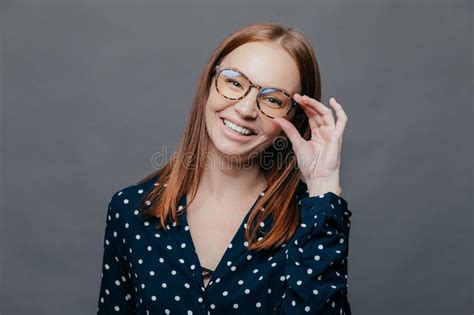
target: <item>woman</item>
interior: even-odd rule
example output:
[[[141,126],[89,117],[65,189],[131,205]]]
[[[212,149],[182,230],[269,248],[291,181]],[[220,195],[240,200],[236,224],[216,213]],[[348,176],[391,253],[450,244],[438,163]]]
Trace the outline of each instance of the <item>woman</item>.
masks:
[[[183,137],[176,153],[166,165],[137,183],[114,194],[109,204],[105,232],[102,277],[98,309],[101,314],[351,314],[347,293],[347,255],[351,212],[341,194],[339,175],[342,138],[347,118],[341,106],[332,97],[329,104],[336,110],[337,123],[330,109],[321,103],[321,80],[315,55],[309,43],[301,33],[276,23],[263,23],[248,26],[229,35],[214,52],[202,73]]]

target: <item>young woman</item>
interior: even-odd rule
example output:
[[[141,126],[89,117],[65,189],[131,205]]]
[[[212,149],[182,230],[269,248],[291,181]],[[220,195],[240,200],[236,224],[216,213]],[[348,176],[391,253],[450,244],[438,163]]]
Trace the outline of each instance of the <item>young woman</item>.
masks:
[[[328,104],[336,111],[336,121],[331,110],[321,103],[321,79],[315,55],[309,43],[299,31],[274,23],[263,23],[248,26],[229,35],[216,49],[202,73],[183,137],[177,151],[166,165],[137,183],[121,190],[112,196],[108,209],[105,233],[102,275],[98,313],[105,314],[351,314],[347,288],[347,258],[351,211],[341,196],[340,177],[341,146],[347,115],[333,97]]]

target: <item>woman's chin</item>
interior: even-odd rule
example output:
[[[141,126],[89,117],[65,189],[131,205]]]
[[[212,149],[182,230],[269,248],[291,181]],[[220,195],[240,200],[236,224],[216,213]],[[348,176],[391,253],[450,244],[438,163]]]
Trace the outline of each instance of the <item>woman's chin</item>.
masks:
[[[257,153],[251,154],[255,150],[251,150],[247,147],[245,148],[241,145],[236,144],[222,141],[224,143],[217,143],[214,147],[215,150],[220,159],[222,159],[227,162],[228,161],[239,164],[248,162],[248,161],[254,154],[257,155]]]
[[[225,143],[227,144],[218,144],[216,147],[218,154],[222,155],[235,156],[242,156],[248,155],[248,150],[245,149],[241,146],[235,144],[229,143]]]

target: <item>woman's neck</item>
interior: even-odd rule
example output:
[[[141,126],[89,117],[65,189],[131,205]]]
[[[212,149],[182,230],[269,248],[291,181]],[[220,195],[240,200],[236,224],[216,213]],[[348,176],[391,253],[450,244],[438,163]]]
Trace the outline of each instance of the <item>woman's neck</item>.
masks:
[[[216,199],[225,198],[229,196],[235,196],[251,194],[257,191],[263,191],[266,187],[266,182],[262,176],[257,173],[246,170],[239,171],[235,170],[209,169],[205,169],[202,174],[199,185],[206,188],[206,194]]]

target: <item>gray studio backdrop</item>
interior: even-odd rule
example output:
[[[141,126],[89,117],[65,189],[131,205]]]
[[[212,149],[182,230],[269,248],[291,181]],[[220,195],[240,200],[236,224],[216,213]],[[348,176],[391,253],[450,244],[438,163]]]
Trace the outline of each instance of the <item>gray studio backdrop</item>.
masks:
[[[183,3],[91,1],[32,1],[1,2],[1,157],[2,161],[1,226],[1,314],[91,314],[95,313],[100,280],[103,236],[107,203],[112,194],[154,170],[151,160],[155,153],[166,147],[168,155],[175,150],[185,122],[199,74],[213,49],[230,32],[250,23],[273,20],[299,28],[309,37],[316,51],[323,77],[323,103],[334,95],[344,107],[349,118],[342,153],[342,192],[353,212],[349,256],[349,297],[354,314],[394,315],[403,314],[473,314],[472,115],[473,66],[472,61],[472,3],[459,1],[283,2],[227,2]]]

